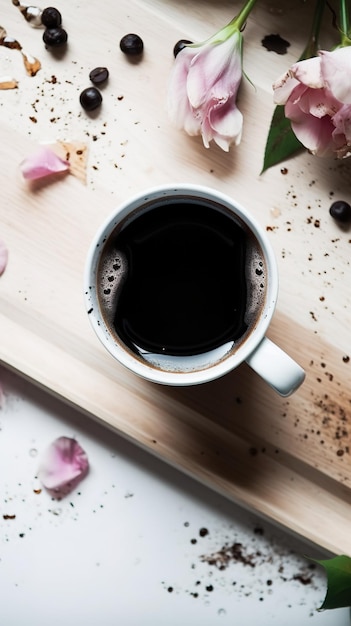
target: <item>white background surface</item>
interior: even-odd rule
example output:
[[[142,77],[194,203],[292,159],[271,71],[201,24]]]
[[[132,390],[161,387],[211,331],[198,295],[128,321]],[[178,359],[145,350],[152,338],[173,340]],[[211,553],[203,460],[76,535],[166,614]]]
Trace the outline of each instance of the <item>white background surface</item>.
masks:
[[[0,369],[3,396],[0,421],[0,552],[1,626],[67,626],[80,625],[163,626],[268,625],[291,626],[313,624],[317,626],[345,626],[349,624],[349,610],[317,612],[326,592],[326,578],[322,568],[313,569],[304,555],[320,558],[323,554],[245,511],[153,457],[5,369]],[[86,451],[90,461],[90,473],[71,494],[61,501],[54,501],[38,482],[36,473],[42,452],[55,438],[63,435],[76,438]],[[231,558],[221,567],[207,562],[214,554],[239,542],[242,559]],[[199,531],[205,527],[209,533],[202,537]]]

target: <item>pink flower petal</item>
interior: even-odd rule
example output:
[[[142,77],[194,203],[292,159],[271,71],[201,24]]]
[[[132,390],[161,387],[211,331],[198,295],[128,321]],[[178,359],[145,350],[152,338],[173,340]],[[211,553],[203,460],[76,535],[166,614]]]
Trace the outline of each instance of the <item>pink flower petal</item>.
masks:
[[[336,49],[331,52],[322,50],[318,52],[321,58],[321,70],[325,85],[342,104],[351,104],[351,82],[349,77],[350,75],[351,51],[350,46],[345,46],[347,47]]]
[[[177,128],[183,128],[190,136],[199,135],[201,132],[201,121],[194,116],[193,110],[187,95],[186,84],[187,76],[192,59],[198,52],[194,49],[186,46],[177,56],[178,61],[175,62],[172,74],[171,73],[168,95],[168,109],[170,117]]]
[[[334,145],[331,139],[334,127],[330,119],[330,117],[326,116],[321,119],[311,116],[305,116],[305,121],[300,123],[292,121],[292,129],[298,139],[312,154],[323,157],[334,155]]]
[[[28,180],[36,180],[52,174],[63,172],[68,170],[70,166],[69,162],[66,161],[57,156],[52,150],[44,146],[35,153],[23,160],[20,166],[23,177]]]
[[[62,436],[57,439],[48,447],[43,456],[38,472],[38,478],[47,489],[54,493],[57,498],[67,494],[74,489],[79,482],[84,478],[88,471],[89,465],[87,455],[75,439]]]
[[[170,118],[178,128],[182,128],[190,135],[202,135],[204,146],[208,147],[213,139],[223,150],[228,151],[231,144],[239,145],[242,129],[242,116],[236,106],[236,98],[242,76],[242,35],[238,30],[232,29],[229,25],[204,42],[183,48],[177,55],[170,78],[168,92],[168,110]]]
[[[295,78],[304,85],[313,89],[319,89],[323,88],[324,84],[323,79],[321,72],[321,67],[320,58],[316,57],[312,57],[298,62],[293,65],[290,70],[291,74]]]
[[[281,105],[285,104],[291,95],[295,88],[299,85],[299,81],[295,78],[294,78],[290,70],[283,75],[278,78],[273,84],[274,96],[274,100],[275,104]]]
[[[240,144],[243,121],[243,116],[236,106],[235,99],[235,95],[226,102],[213,102],[210,107],[203,125],[202,133],[204,144],[208,148],[208,143],[212,138],[222,150],[229,151],[229,148],[234,139],[235,145]]]
[[[2,386],[0,382],[0,409],[3,409],[5,405],[5,394]]]
[[[351,84],[350,77],[351,47],[346,47],[329,52],[321,50],[316,57],[295,63],[282,78],[278,79],[273,86],[275,103],[285,105],[285,117],[291,121],[292,130],[300,141],[309,151],[318,156],[343,158],[351,155]]]
[[[223,42],[212,44],[205,44],[193,59],[190,66],[187,79],[187,91],[189,100],[193,108],[198,108],[204,106],[210,97],[215,97],[221,99],[227,100],[229,96],[238,91],[242,75],[241,58],[241,53],[242,37],[240,33],[236,33]]]
[[[3,273],[7,265],[8,259],[8,251],[6,246],[4,242],[0,239],[0,277]]]

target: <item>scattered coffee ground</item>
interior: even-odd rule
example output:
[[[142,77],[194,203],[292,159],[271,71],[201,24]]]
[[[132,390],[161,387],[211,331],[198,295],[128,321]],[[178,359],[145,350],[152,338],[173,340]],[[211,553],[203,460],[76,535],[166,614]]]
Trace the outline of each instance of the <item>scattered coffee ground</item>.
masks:
[[[310,585],[312,582],[312,576],[305,573],[298,573],[293,576],[293,580],[295,580],[299,582],[304,585]]]
[[[282,38],[279,34],[269,34],[271,35],[266,35],[263,39],[261,43],[268,51],[272,51],[278,54],[282,55],[287,53],[287,49],[290,45],[290,43]]]
[[[202,561],[215,566],[220,570],[225,570],[232,562],[240,562],[251,567],[255,567],[255,553],[247,553],[240,542],[235,542],[232,544],[224,544],[220,550],[209,555],[202,555],[201,558]]]
[[[266,531],[260,524],[256,524],[248,536],[240,536],[232,528],[233,539],[218,544],[217,530],[200,525],[197,535],[203,539],[189,539],[193,545],[194,553],[189,565],[193,575],[181,581],[165,579],[160,582],[167,593],[184,593],[198,602],[202,602],[208,605],[218,602],[218,597],[225,602],[224,589],[229,603],[232,596],[243,599],[250,598],[261,603],[274,594],[280,594],[284,584],[285,589],[283,593],[286,598],[287,606],[291,607],[289,596],[285,586],[301,584],[306,589],[316,590],[319,584],[317,567],[314,563],[302,562],[294,558],[294,549],[282,547],[277,550],[274,537],[266,537]],[[184,521],[184,527],[189,528],[191,524]],[[302,599],[301,606],[305,606],[305,599]],[[216,544],[222,546],[217,550]],[[201,544],[201,551],[197,550]],[[245,574],[242,568],[246,569]]]

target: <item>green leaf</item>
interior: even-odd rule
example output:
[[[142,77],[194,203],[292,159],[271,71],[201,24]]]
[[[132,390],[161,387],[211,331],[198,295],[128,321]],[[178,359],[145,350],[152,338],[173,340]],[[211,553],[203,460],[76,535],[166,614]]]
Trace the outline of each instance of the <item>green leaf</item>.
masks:
[[[267,139],[265,151],[263,168],[261,172],[262,173],[269,168],[284,160],[304,148],[293,132],[291,126],[290,120],[285,117],[283,105],[277,105],[274,111]]]
[[[345,555],[341,555],[330,559],[322,560],[315,560],[315,562],[321,565],[325,568],[327,575],[327,592],[322,605],[318,610],[333,609],[351,606],[351,558]]]

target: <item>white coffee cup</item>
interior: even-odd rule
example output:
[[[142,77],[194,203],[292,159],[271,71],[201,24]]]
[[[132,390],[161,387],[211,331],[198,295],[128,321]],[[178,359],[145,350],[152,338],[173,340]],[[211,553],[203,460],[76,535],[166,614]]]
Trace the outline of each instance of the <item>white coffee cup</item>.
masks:
[[[229,197],[216,190],[202,186],[184,183],[157,187],[144,191],[122,203],[102,225],[93,240],[87,255],[84,280],[85,305],[92,326],[97,336],[108,351],[117,361],[139,376],[156,383],[171,385],[193,385],[208,382],[224,375],[245,362],[282,396],[288,396],[300,386],[305,376],[304,370],[280,348],[265,336],[275,309],[278,291],[278,271],[275,256],[265,232],[247,210]],[[104,292],[110,292],[101,285],[106,272],[103,267],[106,251],[119,233],[141,216],[161,205],[163,210],[175,203],[203,205],[224,214],[241,227],[259,250],[264,268],[264,283],[259,306],[247,330],[240,339],[228,342],[219,348],[201,353],[178,356],[151,353],[142,349],[134,350],[117,332],[113,323],[111,310],[107,311]],[[108,295],[108,305],[116,309],[119,305],[119,295],[115,297]],[[123,290],[123,281],[129,281],[128,272],[118,289]],[[107,273],[112,273],[108,280],[115,281],[111,267]],[[120,262],[115,266],[117,273],[121,271]]]

